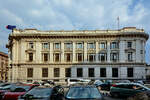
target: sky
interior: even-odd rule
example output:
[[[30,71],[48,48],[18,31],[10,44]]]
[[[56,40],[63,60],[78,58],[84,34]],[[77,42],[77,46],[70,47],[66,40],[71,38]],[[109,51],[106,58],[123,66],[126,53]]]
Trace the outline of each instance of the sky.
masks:
[[[118,29],[117,22],[117,18],[119,15],[120,28],[127,27],[132,27],[143,28],[147,34],[150,34],[150,27],[149,29],[150,23],[150,0],[0,0],[0,51],[7,53],[8,51],[6,47],[5,49],[5,46],[8,42],[8,37],[11,32],[12,31],[5,29],[6,25],[15,25],[20,29],[31,28],[35,28],[39,30],[82,30],[109,29]],[[147,42],[145,49],[146,49],[146,61],[149,65],[150,63],[150,38]]]

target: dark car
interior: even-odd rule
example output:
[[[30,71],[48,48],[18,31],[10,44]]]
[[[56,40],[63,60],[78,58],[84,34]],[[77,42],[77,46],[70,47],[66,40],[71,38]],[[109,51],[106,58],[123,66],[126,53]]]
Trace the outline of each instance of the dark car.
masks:
[[[20,96],[18,100],[63,100],[64,96],[64,91],[62,87],[60,86],[51,87],[39,86],[41,87],[37,87],[29,91],[25,94],[21,96]]]
[[[66,100],[103,100],[103,96],[102,95],[98,89],[99,88],[94,87],[96,86],[90,86],[92,85],[88,86],[90,85],[84,86],[80,85],[82,86],[71,86],[66,94],[65,99]]]
[[[17,97],[26,93],[26,92],[37,86],[38,86],[40,85],[32,84],[20,84],[18,85],[17,85],[12,88],[11,89],[9,92],[5,92],[3,96],[2,100],[16,100],[19,98]]]
[[[145,86],[138,83],[117,83],[113,85],[112,86],[110,90],[110,93],[112,97],[128,97],[133,96],[138,93],[143,92],[147,92],[147,94],[150,90],[149,88]]]

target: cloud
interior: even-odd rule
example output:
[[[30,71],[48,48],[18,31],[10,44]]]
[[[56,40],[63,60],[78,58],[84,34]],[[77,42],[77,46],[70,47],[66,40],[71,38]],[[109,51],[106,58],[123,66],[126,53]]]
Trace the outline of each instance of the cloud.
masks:
[[[149,24],[150,26],[150,14],[149,9],[150,11],[150,7],[149,5],[150,1],[146,0],[92,0],[1,0],[0,3],[0,17],[1,21],[0,23],[0,27],[5,27],[8,24],[13,24],[17,25],[18,28],[36,28],[40,30],[60,30],[65,29],[63,30],[82,29],[117,29],[117,18],[119,15],[120,21],[120,28],[127,26],[134,26],[138,28],[144,28],[147,33],[150,33]],[[9,31],[5,30],[7,29],[2,28],[1,32],[0,30],[0,35],[4,35],[5,39],[1,38],[0,37],[1,41],[3,40],[7,40],[8,35]],[[149,60],[148,62],[150,62],[150,58],[145,58]],[[5,47],[2,50],[6,51]],[[150,44],[149,40],[147,44]],[[150,53],[150,50],[146,51]],[[6,33],[6,36],[5,34],[1,33]]]

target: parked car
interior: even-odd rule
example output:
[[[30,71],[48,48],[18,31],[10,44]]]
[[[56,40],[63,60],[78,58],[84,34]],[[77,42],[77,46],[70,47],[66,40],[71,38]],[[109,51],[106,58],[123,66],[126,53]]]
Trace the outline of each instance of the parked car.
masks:
[[[19,97],[18,100],[63,100],[64,96],[64,91],[62,87],[60,86],[51,87],[39,86],[40,87],[36,87],[29,91],[25,94]]]
[[[16,100],[19,98],[17,97],[26,93],[26,92],[37,86],[40,86],[36,84],[21,84],[19,85],[14,86],[16,87],[11,88],[11,91],[7,92],[4,93],[2,100]]]
[[[88,100],[86,99],[91,100],[103,100],[103,96],[100,92],[96,86],[88,85],[84,86],[80,85],[82,86],[71,86],[65,96],[65,100]]]
[[[67,81],[68,86],[76,84],[83,84],[83,83],[87,84],[91,81],[87,79],[75,78],[68,78]]]
[[[117,83],[113,85],[112,86],[110,90],[110,93],[112,97],[129,97],[141,92],[143,92],[146,91],[144,92],[148,91],[146,92],[150,91],[150,89],[147,87],[138,83]]]

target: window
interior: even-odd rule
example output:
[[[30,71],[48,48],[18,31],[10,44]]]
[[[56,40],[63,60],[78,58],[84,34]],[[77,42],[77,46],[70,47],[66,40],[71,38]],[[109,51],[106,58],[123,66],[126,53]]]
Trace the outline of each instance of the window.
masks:
[[[47,53],[43,53],[43,61],[46,61],[44,62],[48,61],[49,57],[49,54]]]
[[[132,42],[127,42],[127,46],[128,48],[132,48]]]
[[[48,77],[48,68],[42,68],[42,77]]]
[[[60,43],[55,43],[54,45],[54,49],[60,49]]]
[[[119,46],[118,42],[112,42],[111,45],[111,47],[109,48],[114,49],[118,49],[119,47]]]
[[[29,61],[33,61],[33,53],[29,53]]]
[[[99,56],[99,60],[102,61],[102,62],[107,60],[107,54],[105,53],[100,53]]]
[[[72,49],[72,43],[65,43],[65,49]]]
[[[132,58],[132,52],[128,52],[128,61],[133,61]]]
[[[117,53],[112,53],[110,54],[111,58],[110,56],[111,60],[112,61],[118,61],[119,59],[119,54]]]
[[[27,68],[27,77],[33,77],[33,68]]]
[[[67,77],[71,77],[71,68],[65,68],[65,76]]]
[[[88,61],[92,62],[95,61],[95,54],[88,54]]]
[[[112,68],[112,77],[118,77],[118,68]]]
[[[88,49],[95,49],[95,43],[88,43]]]
[[[99,49],[106,49],[107,45],[106,46],[106,42],[101,42],[99,47],[101,48]]]
[[[59,62],[60,60],[60,54],[59,53],[55,53],[54,56],[54,60],[55,62]]]
[[[128,67],[127,72],[128,77],[133,77],[133,68],[129,68]]]
[[[77,68],[77,77],[83,77],[83,69],[81,68]]]
[[[66,62],[71,62],[72,60],[72,53],[67,53],[66,52],[65,57]]]
[[[77,49],[83,49],[83,43],[77,43],[76,46]]]
[[[54,77],[59,77],[60,73],[60,69],[58,68],[54,68]]]
[[[94,77],[94,68],[89,68],[88,71],[88,76],[90,77]]]
[[[33,49],[34,47],[34,46],[33,42],[29,42],[29,49]]]
[[[100,68],[100,77],[106,77],[106,68]]]
[[[49,49],[49,43],[42,43],[42,48],[45,49]]]
[[[83,62],[83,54],[81,53],[77,53],[76,56],[77,61],[81,62],[82,60]]]

